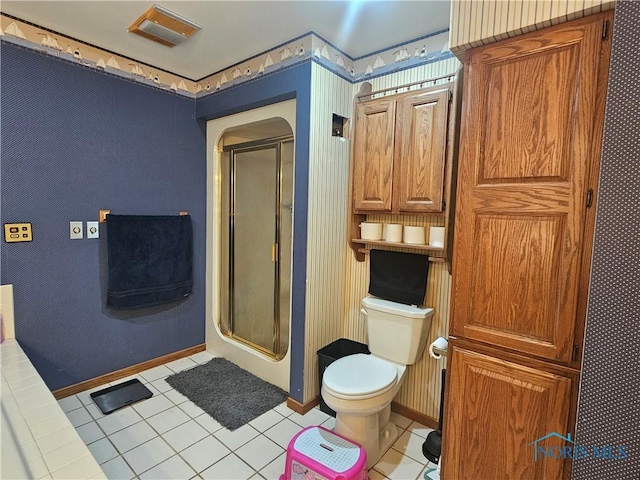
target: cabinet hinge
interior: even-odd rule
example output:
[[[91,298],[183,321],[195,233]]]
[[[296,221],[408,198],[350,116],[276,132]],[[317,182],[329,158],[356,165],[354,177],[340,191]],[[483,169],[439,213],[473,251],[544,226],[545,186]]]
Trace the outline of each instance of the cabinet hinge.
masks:
[[[579,357],[579,346],[575,344],[573,345],[572,354],[572,361],[578,361]]]
[[[609,21],[604,21],[603,24],[602,35],[602,39],[605,40],[608,38],[609,25]]]
[[[449,102],[452,102],[453,98],[453,91],[451,90],[449,90],[448,98]]]
[[[586,197],[586,207],[589,208],[592,206],[593,198],[593,189],[588,189]]]
[[[444,211],[446,208],[446,201],[443,200],[442,203],[442,210]]]

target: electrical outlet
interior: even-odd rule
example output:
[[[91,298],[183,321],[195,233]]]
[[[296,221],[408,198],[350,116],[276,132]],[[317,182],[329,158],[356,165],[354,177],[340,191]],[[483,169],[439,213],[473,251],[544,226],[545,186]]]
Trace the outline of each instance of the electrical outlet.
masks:
[[[83,222],[73,221],[71,221],[69,225],[70,227],[70,239],[82,239],[83,237]]]
[[[95,238],[99,238],[99,222],[97,221],[93,221],[91,222],[86,222],[87,226],[87,238],[90,239]]]

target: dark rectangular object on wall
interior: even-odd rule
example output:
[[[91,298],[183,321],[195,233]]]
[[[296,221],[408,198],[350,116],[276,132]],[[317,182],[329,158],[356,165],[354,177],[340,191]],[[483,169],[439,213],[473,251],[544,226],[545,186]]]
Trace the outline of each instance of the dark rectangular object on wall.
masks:
[[[423,305],[426,292],[426,287],[429,265],[428,257],[424,255],[372,249],[370,253],[370,278],[369,293],[378,297],[395,302],[411,305]]]
[[[169,216],[107,215],[108,277],[107,307],[118,309],[129,309],[145,307],[177,301],[189,295],[193,289],[192,260],[193,256],[191,219],[189,215]]]
[[[111,386],[90,394],[91,397],[104,414],[109,414],[118,409],[144,399],[152,398],[152,392],[137,379],[133,379],[120,384]]]

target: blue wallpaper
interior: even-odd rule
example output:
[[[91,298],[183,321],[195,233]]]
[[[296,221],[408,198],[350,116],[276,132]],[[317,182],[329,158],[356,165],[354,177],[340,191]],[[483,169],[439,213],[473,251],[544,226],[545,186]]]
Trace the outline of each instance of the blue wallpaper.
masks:
[[[13,283],[16,309],[16,336],[49,387],[56,389],[204,342],[205,318],[206,135],[205,121],[289,99],[297,98],[294,249],[291,366],[291,397],[301,402],[303,387],[308,168],[311,62],[306,62],[197,101],[132,82],[3,42],[1,59],[2,157],[1,222],[32,222],[35,237],[32,243],[2,244],[1,283]],[[69,221],[96,221],[99,209],[108,209],[117,214],[175,214],[186,209],[192,217],[194,232],[194,294],[180,303],[124,312],[105,309],[108,224],[100,224],[101,239],[69,240]]]
[[[196,117],[202,120],[208,120],[225,116],[294,98],[296,98],[295,167],[295,189],[294,206],[292,294],[290,387],[289,395],[298,402],[303,402],[305,336],[305,313],[307,234],[309,143],[310,127],[311,64],[309,60],[293,67],[280,70],[272,74],[244,83],[197,100]]]
[[[50,389],[56,389],[204,342],[205,292],[205,255],[206,141],[203,124],[195,119],[195,100],[127,81],[3,42],[1,60],[2,161],[1,166],[1,222],[32,222],[33,243],[2,244],[0,282],[14,284],[16,336]],[[194,236],[194,294],[179,303],[123,312],[105,309],[107,224],[100,225],[100,239],[69,240],[69,221],[97,221],[98,209],[109,209],[116,214],[177,214],[185,209],[192,217]]]
[[[576,456],[573,462],[573,480],[599,479],[616,480],[640,479],[640,377],[638,372],[640,364],[640,203],[640,121],[637,116],[640,109],[640,29],[640,2],[620,1],[616,3],[599,183],[594,247],[586,325],[586,333],[575,441],[587,454]],[[604,451],[607,445],[608,455],[597,455],[596,447]]]

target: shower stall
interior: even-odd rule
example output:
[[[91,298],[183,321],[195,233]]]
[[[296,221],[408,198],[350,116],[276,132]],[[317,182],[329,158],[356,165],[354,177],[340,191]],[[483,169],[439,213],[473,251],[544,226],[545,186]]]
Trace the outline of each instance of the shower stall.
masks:
[[[207,351],[216,356],[221,356],[262,379],[288,391],[290,386],[291,331],[293,255],[295,223],[295,145],[296,103],[293,99],[211,120],[207,124],[207,260],[206,271],[207,293],[205,332]]]
[[[227,336],[277,360],[283,358],[288,349],[289,330],[293,195],[293,136],[287,135],[230,144],[225,135],[220,166],[221,170],[220,287],[220,331]]]

